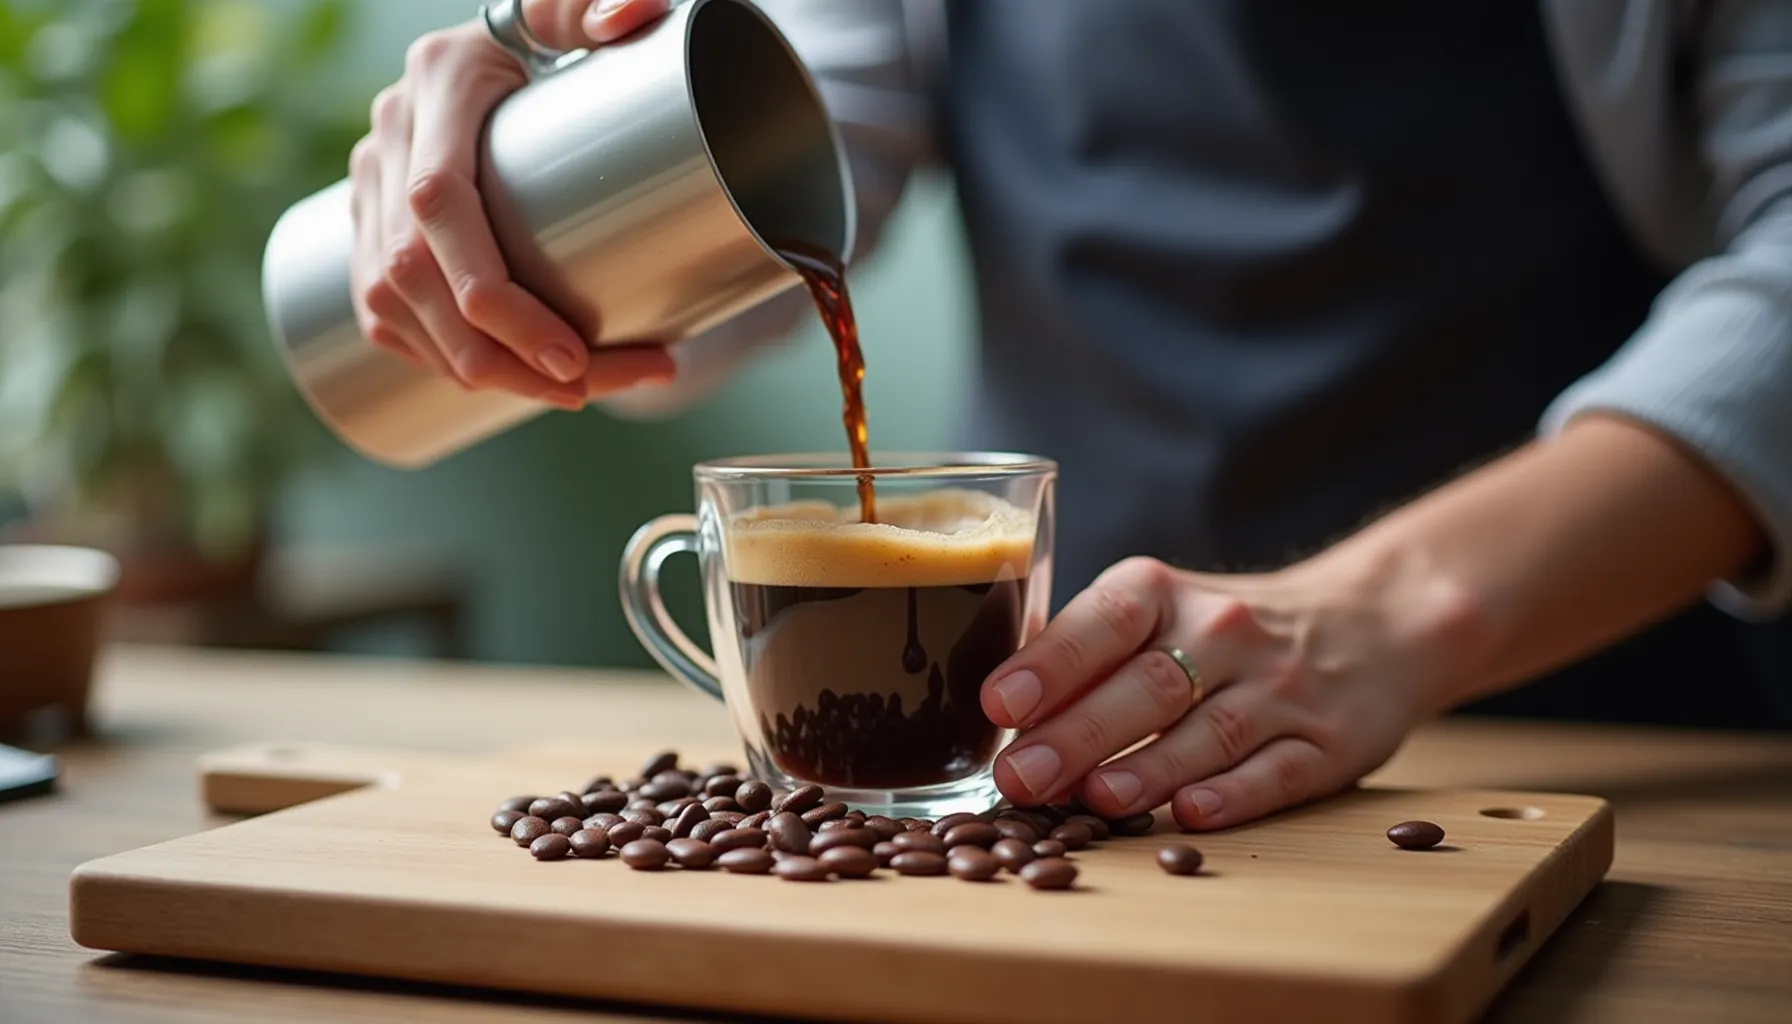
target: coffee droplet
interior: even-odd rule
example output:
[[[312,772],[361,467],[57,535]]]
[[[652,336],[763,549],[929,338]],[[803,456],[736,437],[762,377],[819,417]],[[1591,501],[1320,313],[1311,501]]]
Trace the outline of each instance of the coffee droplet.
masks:
[[[1445,836],[1444,829],[1432,822],[1415,820],[1398,823],[1387,830],[1387,838],[1394,844],[1402,849],[1415,850],[1429,849],[1441,843]]]

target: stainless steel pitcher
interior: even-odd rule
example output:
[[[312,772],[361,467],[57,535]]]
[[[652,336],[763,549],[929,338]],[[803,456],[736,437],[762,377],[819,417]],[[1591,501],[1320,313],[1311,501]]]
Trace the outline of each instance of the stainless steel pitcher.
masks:
[[[669,344],[693,336],[801,282],[767,244],[772,239],[807,242],[843,259],[851,253],[855,231],[852,186],[844,150],[807,70],[769,19],[745,0],[686,0],[660,22],[628,39],[561,62],[498,105],[483,139],[478,186],[512,277],[568,321],[592,345],[649,341]],[[359,331],[351,303],[349,264],[353,233],[346,180],[298,202],[282,216],[270,235],[263,262],[263,293],[271,328],[296,384],[315,411],[346,444],[375,461],[406,468],[425,466],[548,410],[546,403],[496,391],[472,391],[371,345]]]

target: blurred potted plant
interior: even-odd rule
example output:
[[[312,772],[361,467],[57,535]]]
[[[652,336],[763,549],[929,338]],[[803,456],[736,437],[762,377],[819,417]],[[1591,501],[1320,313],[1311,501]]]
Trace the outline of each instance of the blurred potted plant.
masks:
[[[251,585],[271,501],[290,474],[322,447],[323,433],[290,384],[269,341],[259,295],[259,254],[273,222],[289,203],[343,175],[349,150],[365,126],[365,107],[332,88],[330,64],[344,22],[345,0],[298,0],[279,18],[266,5],[230,0],[0,0],[0,492],[11,490],[27,509],[27,533],[110,548],[126,564],[120,594],[127,600],[184,599]]]

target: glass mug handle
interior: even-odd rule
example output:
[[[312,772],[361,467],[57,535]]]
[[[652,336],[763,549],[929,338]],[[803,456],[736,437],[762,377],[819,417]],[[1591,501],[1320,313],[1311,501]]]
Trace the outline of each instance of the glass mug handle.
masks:
[[[717,667],[711,655],[694,642],[673,620],[662,599],[659,583],[661,569],[669,557],[680,553],[698,554],[697,517],[686,513],[661,516],[642,526],[629,540],[622,557],[621,600],[626,619],[636,637],[659,664],[680,681],[717,700],[724,700]]]

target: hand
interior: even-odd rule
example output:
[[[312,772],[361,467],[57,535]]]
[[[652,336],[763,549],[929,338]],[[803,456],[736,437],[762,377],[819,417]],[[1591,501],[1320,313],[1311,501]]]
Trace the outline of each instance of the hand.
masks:
[[[669,354],[658,345],[614,346],[592,353],[575,331],[509,276],[475,186],[478,141],[487,115],[501,99],[526,83],[525,73],[476,20],[421,37],[409,48],[404,78],[378,95],[372,107],[372,132],[354,147],[350,167],[355,242],[351,263],[351,283],[358,324],[370,342],[471,388],[498,388],[577,410],[589,399],[636,384],[670,379],[676,368]],[[547,45],[560,49],[587,48],[620,38],[667,13],[670,0],[532,0],[523,6],[530,25]]]
[[[1078,797],[1099,815],[1119,817],[1170,804],[1182,827],[1201,830],[1231,826],[1344,788],[1385,761],[1420,717],[1434,709],[1432,682],[1483,649],[1471,605],[1435,579],[1409,583],[1379,563],[1372,567],[1339,557],[1262,576],[1217,576],[1178,571],[1150,558],[1119,562],[1072,600],[1040,634],[994,672],[982,690],[982,706],[991,721],[1023,732],[996,760],[996,785],[1015,804],[1035,805]],[[1185,651],[1206,686],[1206,697],[1191,709],[1190,677],[1159,644]]]

